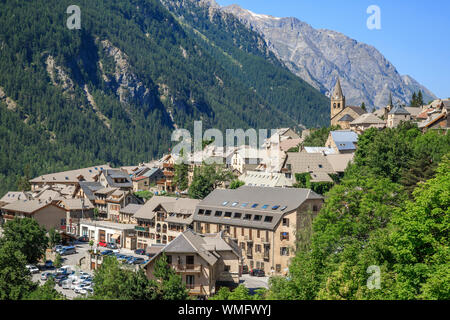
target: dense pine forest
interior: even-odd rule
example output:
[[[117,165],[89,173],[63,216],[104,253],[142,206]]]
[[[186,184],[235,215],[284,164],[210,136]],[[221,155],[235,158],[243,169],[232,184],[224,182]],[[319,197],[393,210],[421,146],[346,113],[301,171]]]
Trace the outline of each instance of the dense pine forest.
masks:
[[[237,21],[225,16],[217,17],[211,21],[199,11],[196,25],[188,14],[184,21],[170,13],[158,0],[80,1],[76,4],[81,8],[81,30],[70,30],[66,27],[68,1],[18,1],[9,0],[0,2],[0,194],[15,188],[19,177],[27,173],[30,177],[49,172],[108,162],[113,165],[137,163],[160,155],[171,147],[170,136],[175,127],[191,128],[194,120],[202,119],[204,128],[271,128],[302,125],[310,127],[324,125],[327,120],[328,99],[291,73],[269,52],[260,38]]]

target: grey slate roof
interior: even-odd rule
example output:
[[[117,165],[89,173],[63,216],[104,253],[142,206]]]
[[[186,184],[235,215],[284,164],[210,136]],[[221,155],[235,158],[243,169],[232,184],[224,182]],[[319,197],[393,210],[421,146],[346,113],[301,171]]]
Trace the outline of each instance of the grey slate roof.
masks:
[[[119,211],[121,213],[134,215],[139,209],[143,207],[143,205],[130,203]]]
[[[356,148],[355,142],[356,143],[358,139],[358,135],[354,132],[349,130],[338,130],[336,131],[331,131],[330,133],[339,151],[350,150],[355,150]]]
[[[410,115],[410,113],[403,108],[404,107],[397,105],[399,106],[395,106],[389,113],[389,114],[396,115]]]
[[[95,200],[95,197],[94,192],[99,190],[104,188],[103,187],[100,182],[80,182],[79,184],[81,189],[82,189],[87,198],[91,201]]]
[[[168,244],[154,256],[151,260],[153,260],[163,252],[168,253],[196,253],[206,261],[210,265],[214,265],[219,260],[220,256],[217,252],[224,251],[233,251],[238,257],[240,254],[236,250],[227,243],[222,237],[222,233],[214,234],[207,234],[205,235],[196,233],[190,229],[187,229]]]
[[[352,118],[349,114],[345,114],[343,117],[338,120],[339,121],[345,121],[350,122],[354,120],[353,117]]]
[[[107,170],[103,170],[102,173],[104,174],[108,184],[110,187],[121,188],[132,188],[133,186],[132,181],[129,175],[126,173],[120,170],[114,170],[111,169]],[[121,183],[117,183],[113,180],[116,178],[126,179],[128,181]]]
[[[285,214],[295,210],[307,199],[323,199],[323,197],[309,189],[288,188],[255,187],[243,186],[237,189],[217,189],[212,192],[203,200],[198,204],[194,216],[194,221],[225,224],[269,230],[273,230],[280,220]],[[224,212],[232,212],[232,218],[226,218]],[[236,212],[241,214],[241,218],[233,218]],[[247,214],[251,214],[251,219],[242,219]],[[215,215],[216,211],[221,211],[223,215],[219,216]],[[266,216],[272,217],[272,221],[265,221]],[[260,220],[254,220],[256,215],[261,216]],[[258,204],[256,207],[252,208],[253,204]],[[269,205],[264,210],[263,205]],[[211,213],[207,214],[207,210],[211,210]],[[236,202],[237,203],[233,208],[232,204]],[[243,206],[246,202],[247,206]]]

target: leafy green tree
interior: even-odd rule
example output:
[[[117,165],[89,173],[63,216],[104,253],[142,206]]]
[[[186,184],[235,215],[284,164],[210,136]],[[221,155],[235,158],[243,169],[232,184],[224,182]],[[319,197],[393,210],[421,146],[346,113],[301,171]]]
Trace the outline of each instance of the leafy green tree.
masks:
[[[154,275],[156,279],[157,287],[156,291],[157,293],[157,299],[162,300],[186,300],[188,297],[188,291],[185,286],[180,275],[176,274],[175,270],[167,263],[167,259],[164,253],[155,261]]]
[[[136,272],[130,270],[124,269],[114,257],[104,257],[102,265],[94,273],[94,293],[91,297],[92,299],[107,300],[152,300],[156,298],[155,283],[147,278],[143,270],[141,269]]]
[[[24,299],[25,300],[65,300],[65,296],[59,292],[55,289],[55,281],[51,278],[50,278],[42,285],[38,285],[37,288],[30,292]]]
[[[51,228],[48,233],[49,235],[49,244],[50,248],[52,248],[56,245],[61,243],[61,235],[55,228]]]
[[[231,171],[227,170],[223,165],[211,164],[204,164],[200,167],[195,167],[194,172],[193,180],[189,189],[188,193],[191,198],[198,199],[202,199],[215,189],[222,183],[229,181],[233,179],[233,175]]]
[[[153,195],[153,193],[147,190],[144,190],[136,192],[135,191],[134,195],[140,198],[146,200],[144,201],[148,201]]]
[[[328,138],[330,131],[339,130],[342,128],[339,126],[332,126],[330,127],[324,127],[319,129],[311,130],[311,134],[305,138],[304,143],[303,141],[303,146],[312,146],[321,147],[325,146],[325,144]]]
[[[62,258],[60,254],[58,253],[57,253],[55,258],[54,265],[56,268],[60,268],[62,265]]]
[[[23,298],[29,293],[33,286],[30,273],[25,266],[27,262],[27,258],[17,246],[14,242],[4,240],[0,242],[0,300],[18,300]]]
[[[362,110],[366,111],[366,106],[364,102],[362,102],[361,107]]]
[[[37,221],[31,218],[17,218],[9,221],[4,224],[3,236],[2,241],[14,243],[16,247],[25,257],[27,263],[33,264],[38,262],[45,252],[49,241],[46,235],[46,230],[39,225]]]
[[[250,292],[248,288],[241,284],[231,292],[229,288],[225,287],[220,288],[217,293],[213,296],[208,299],[210,300],[260,300],[264,298],[265,290],[260,290],[253,295]]]
[[[232,189],[236,189],[246,184],[244,183],[246,182],[241,181],[237,179],[232,181],[231,182],[229,188]]]
[[[188,174],[189,166],[185,163],[179,163],[181,164],[176,164],[174,165],[175,171],[174,181],[176,184],[178,189],[182,191],[186,190],[188,187]]]

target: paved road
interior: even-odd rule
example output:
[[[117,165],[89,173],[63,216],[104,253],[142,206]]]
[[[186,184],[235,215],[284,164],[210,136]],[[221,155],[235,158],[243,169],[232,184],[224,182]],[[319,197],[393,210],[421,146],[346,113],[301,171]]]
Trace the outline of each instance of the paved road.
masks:
[[[250,293],[254,293],[255,290],[259,288],[268,288],[268,283],[269,277],[258,277],[250,276],[249,274],[245,274],[241,276],[240,280],[240,284],[244,284],[250,291]]]

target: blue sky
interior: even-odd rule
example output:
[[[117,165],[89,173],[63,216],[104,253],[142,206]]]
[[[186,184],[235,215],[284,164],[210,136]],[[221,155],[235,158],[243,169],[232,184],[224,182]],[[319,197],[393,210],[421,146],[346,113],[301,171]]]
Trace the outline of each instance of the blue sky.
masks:
[[[309,24],[315,28],[331,29],[342,33],[358,41],[366,43],[375,47],[396,67],[400,74],[406,74],[410,75],[440,98],[450,98],[450,1],[446,0],[305,0],[215,0],[221,5],[237,4],[256,13],[273,15],[279,17],[295,17]],[[381,10],[381,30],[369,30],[365,24],[369,16],[366,11],[370,5],[378,5]]]

